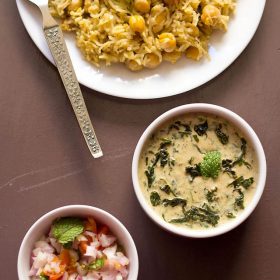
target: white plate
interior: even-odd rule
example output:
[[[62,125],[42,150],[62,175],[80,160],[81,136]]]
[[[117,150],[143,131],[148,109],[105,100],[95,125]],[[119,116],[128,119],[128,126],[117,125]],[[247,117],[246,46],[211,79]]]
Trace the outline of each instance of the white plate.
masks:
[[[153,70],[145,70],[135,73],[130,71],[123,65],[115,65],[99,69],[85,61],[79,50],[75,44],[75,38],[73,34],[65,34],[66,43],[69,50],[73,65],[80,83],[90,88],[110,95],[127,98],[140,99],[148,99],[166,97],[188,91],[205,83],[217,76],[224,70],[240,55],[252,38],[259,24],[265,5],[265,0],[237,0],[237,8],[236,15],[231,19],[227,33],[216,32],[211,40],[209,52],[211,57],[210,61],[205,59],[200,62],[194,62],[183,58],[174,65],[165,62],[159,67]],[[54,63],[43,34],[42,29],[42,21],[39,9],[26,0],[16,0],[19,11],[24,24],[33,41],[45,56],[53,63]]]

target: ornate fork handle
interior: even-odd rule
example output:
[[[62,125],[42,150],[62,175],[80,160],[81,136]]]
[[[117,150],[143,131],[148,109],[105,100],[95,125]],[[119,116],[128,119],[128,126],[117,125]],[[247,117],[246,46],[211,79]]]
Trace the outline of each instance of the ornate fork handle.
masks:
[[[58,25],[48,27],[44,27],[44,32],[47,42],[52,54],[58,69],[67,93],[81,129],[87,144],[92,154],[95,158],[101,157],[103,154],[94,131],[82,94],[70,58],[66,45],[64,41],[62,31]]]

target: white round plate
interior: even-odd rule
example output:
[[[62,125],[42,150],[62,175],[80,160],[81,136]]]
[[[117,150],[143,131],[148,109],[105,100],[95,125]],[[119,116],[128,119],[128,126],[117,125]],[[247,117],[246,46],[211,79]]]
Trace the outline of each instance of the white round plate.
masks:
[[[125,66],[120,64],[107,67],[97,68],[85,60],[75,44],[75,38],[74,34],[65,34],[66,43],[69,50],[73,65],[80,83],[92,89],[111,95],[125,98],[140,99],[148,99],[165,97],[170,96],[191,90],[207,82],[217,76],[224,70],[238,57],[248,44],[252,38],[259,24],[265,5],[266,0],[237,0],[237,8],[236,13],[230,20],[228,31],[226,33],[216,32],[210,42],[209,52],[211,59],[210,61],[206,59],[200,62],[194,62],[183,58],[173,65],[166,62],[162,63],[159,67],[153,70],[144,70],[140,72],[130,72]],[[43,34],[42,29],[42,21],[39,9],[27,0],[16,0],[20,15],[25,26],[33,41],[45,56],[53,63],[54,63]]]

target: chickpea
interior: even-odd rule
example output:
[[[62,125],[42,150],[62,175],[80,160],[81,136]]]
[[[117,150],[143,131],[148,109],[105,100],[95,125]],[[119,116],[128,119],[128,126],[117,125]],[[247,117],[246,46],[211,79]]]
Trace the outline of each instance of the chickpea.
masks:
[[[170,5],[174,5],[178,4],[179,1],[177,0],[164,0],[164,4],[165,2],[166,4],[172,6]]]
[[[142,13],[146,13],[150,11],[150,1],[148,0],[134,0],[134,6],[137,11]]]
[[[190,23],[186,23],[186,26],[188,34],[194,37],[198,37],[200,32],[198,28],[194,25]]]
[[[158,33],[156,32],[160,32],[163,28],[166,21],[168,17],[168,10],[164,8],[160,5],[155,5],[151,10],[151,16],[153,20],[152,23],[153,26],[152,27],[153,32]]]
[[[181,52],[177,51],[172,51],[174,52],[169,52],[169,53],[167,52],[163,53],[163,59],[172,63],[175,63],[181,56]]]
[[[153,53],[149,53],[145,55],[143,62],[144,66],[148,68],[152,69],[158,66],[161,62],[160,57],[157,55]]]
[[[139,64],[134,60],[129,60],[125,62],[127,63],[126,64],[128,68],[132,71],[138,71],[142,69],[144,67],[140,64]]]
[[[197,60],[199,60],[200,56],[200,53],[198,48],[196,47],[190,46],[186,51],[186,57],[190,59]]]
[[[190,3],[191,7],[196,11],[197,10],[200,3],[200,0],[192,0]]]
[[[214,26],[216,25],[218,20],[221,15],[221,13],[219,9],[213,5],[209,4],[205,6],[202,11],[201,19],[204,24],[210,26]]]
[[[140,15],[134,15],[129,18],[129,24],[131,28],[134,32],[137,32],[142,33],[145,29],[145,22],[144,18]]]
[[[74,11],[75,11],[80,8],[81,8],[83,3],[82,0],[71,0],[71,1],[68,7],[67,8],[69,12]]]
[[[160,47],[166,52],[173,52],[176,47],[176,40],[175,36],[171,33],[163,33],[158,36],[159,40]]]

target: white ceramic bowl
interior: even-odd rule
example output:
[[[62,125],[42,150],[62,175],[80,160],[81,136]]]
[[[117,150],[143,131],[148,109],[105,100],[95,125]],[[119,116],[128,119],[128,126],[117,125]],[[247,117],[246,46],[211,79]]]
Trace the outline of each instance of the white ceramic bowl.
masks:
[[[136,280],[138,273],[138,256],[135,244],[130,234],[121,222],[109,213],[101,209],[89,206],[79,205],[69,205],[50,211],[37,220],[27,232],[23,240],[19,251],[17,267],[19,280],[31,280],[28,275],[30,268],[30,262],[31,254],[34,244],[42,235],[47,233],[53,221],[58,218],[61,217],[73,216],[82,217],[92,216],[99,222],[107,225],[117,238],[120,243],[124,247],[126,254],[130,261],[129,268],[129,273],[128,280]]]
[[[192,104],[180,106],[170,110],[160,116],[149,125],[142,135],[136,147],[133,158],[132,167],[132,176],[134,188],[137,197],[140,204],[144,210],[152,220],[164,229],[171,232],[182,236],[196,238],[203,238],[215,236],[225,233],[233,229],[243,222],[253,211],[257,205],[262,195],[265,186],[266,174],[266,158],[260,141],[254,131],[246,121],[236,114],[225,108],[219,106],[208,104],[198,103],[196,104]],[[231,122],[235,126],[242,131],[244,135],[251,143],[256,152],[259,168],[259,177],[257,182],[256,191],[252,200],[242,212],[241,214],[227,223],[218,226],[210,229],[197,230],[182,228],[164,221],[152,208],[145,199],[139,183],[138,174],[138,165],[141,152],[146,141],[157,128],[172,118],[189,113],[207,113],[217,115]]]

